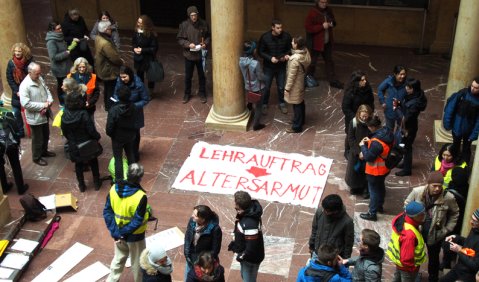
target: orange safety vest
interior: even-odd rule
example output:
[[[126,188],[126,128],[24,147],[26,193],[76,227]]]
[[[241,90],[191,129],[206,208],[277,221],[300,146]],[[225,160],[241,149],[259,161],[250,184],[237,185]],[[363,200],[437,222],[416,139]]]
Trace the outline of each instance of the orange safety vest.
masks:
[[[87,87],[86,94],[88,95],[92,94],[95,88],[96,82],[96,74],[93,74],[92,72],[90,80],[87,82],[86,87]],[[70,73],[66,76],[69,78],[71,77],[71,73]]]
[[[370,148],[372,141],[376,141],[382,145],[383,149],[382,153],[372,162],[367,162],[365,168],[365,173],[369,175],[375,176],[379,176],[386,175],[390,170],[386,167],[385,162],[390,150],[390,146],[389,146],[384,142],[377,138],[372,138],[368,144],[368,149]]]

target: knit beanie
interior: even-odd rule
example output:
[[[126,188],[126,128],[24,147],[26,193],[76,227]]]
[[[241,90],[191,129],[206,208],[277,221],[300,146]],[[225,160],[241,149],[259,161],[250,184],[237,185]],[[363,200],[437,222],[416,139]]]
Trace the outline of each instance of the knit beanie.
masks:
[[[473,214],[475,218],[476,216],[476,219],[479,219],[479,208],[475,210]]]
[[[442,186],[444,179],[442,173],[439,171],[432,171],[434,172],[430,172],[428,178],[427,183],[430,184],[441,184]]]
[[[167,256],[167,254],[165,250],[161,244],[156,243],[149,248],[148,259],[151,264],[156,264],[156,262],[163,258]]]
[[[196,6],[191,6],[187,8],[187,16],[189,16],[193,13],[194,13],[198,14],[198,10]]]
[[[425,212],[425,208],[423,204],[419,202],[413,201],[406,205],[405,209],[406,215],[412,218],[413,218]]]

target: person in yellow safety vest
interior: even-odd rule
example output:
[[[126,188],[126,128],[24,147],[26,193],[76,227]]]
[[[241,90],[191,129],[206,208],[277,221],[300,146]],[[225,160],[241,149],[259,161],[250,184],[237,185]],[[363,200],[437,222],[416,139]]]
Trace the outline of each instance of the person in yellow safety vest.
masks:
[[[367,213],[361,213],[360,217],[366,220],[377,221],[377,212],[383,212],[384,210],[383,206],[386,190],[385,183],[385,179],[390,170],[386,167],[385,160],[387,157],[394,140],[394,136],[391,130],[387,126],[382,127],[381,120],[376,115],[372,119],[367,122],[367,126],[371,133],[369,137],[363,138],[359,144],[361,151],[359,155],[359,158],[366,161],[365,173],[368,184],[368,188],[370,196],[369,209]]]
[[[418,228],[424,222],[425,216],[425,208],[423,204],[412,200],[405,208],[405,211],[396,216],[392,222],[392,231],[391,238],[386,253],[389,258],[396,266],[396,270],[392,282],[414,282],[419,272],[420,265],[427,261],[426,248],[423,238]]]
[[[466,169],[467,163],[461,160],[457,151],[454,149],[453,144],[447,143],[442,146],[439,152],[437,157],[435,159],[433,170],[436,171],[440,171],[444,177],[443,188],[447,189],[452,179],[452,169],[456,167],[460,167],[461,168]]]
[[[134,163],[129,166],[127,174],[127,180],[119,181],[112,186],[107,197],[103,213],[105,222],[115,243],[115,254],[110,267],[110,274],[106,281],[119,281],[123,269],[128,256],[130,256],[131,262],[131,267],[135,282],[143,281],[139,263],[141,253],[145,248],[145,233],[147,226],[147,222],[150,216],[150,212],[148,210],[147,197],[145,192],[141,186],[140,182],[144,174],[144,167],[138,163]]]

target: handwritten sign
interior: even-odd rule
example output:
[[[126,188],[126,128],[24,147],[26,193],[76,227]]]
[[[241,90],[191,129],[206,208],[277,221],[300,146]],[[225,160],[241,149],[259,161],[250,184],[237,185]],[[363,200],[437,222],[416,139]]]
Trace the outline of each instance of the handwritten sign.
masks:
[[[198,142],[193,147],[190,155],[183,165],[173,185],[177,189],[223,194],[233,194],[239,190],[246,190],[253,198],[305,206],[313,208],[317,207],[324,189],[332,163],[332,159],[321,157],[309,157],[298,154],[289,154],[273,151],[267,151],[241,147],[214,145],[203,142]]]

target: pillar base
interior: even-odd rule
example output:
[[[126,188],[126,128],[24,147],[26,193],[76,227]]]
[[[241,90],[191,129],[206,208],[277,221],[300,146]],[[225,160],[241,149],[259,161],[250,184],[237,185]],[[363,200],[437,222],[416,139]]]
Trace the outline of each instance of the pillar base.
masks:
[[[4,195],[0,194],[0,228],[4,226],[7,224],[10,218],[10,209],[8,199],[8,197]]]
[[[434,123],[434,141],[436,144],[440,144],[451,143],[453,142],[451,131],[447,131],[442,125],[442,120],[435,120]],[[477,140],[472,142],[472,145],[477,145]]]
[[[217,114],[214,110],[214,105],[210,110],[210,111],[206,120],[205,123],[206,128],[212,129],[232,131],[246,132],[250,116],[250,112],[247,108],[244,112],[237,116],[222,116]]]

